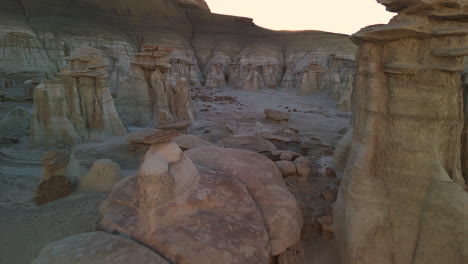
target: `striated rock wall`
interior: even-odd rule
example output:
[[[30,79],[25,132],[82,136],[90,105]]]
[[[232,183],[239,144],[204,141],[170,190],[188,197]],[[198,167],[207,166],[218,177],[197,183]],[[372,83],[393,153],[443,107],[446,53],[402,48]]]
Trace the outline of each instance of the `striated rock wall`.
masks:
[[[193,87],[203,84],[209,88],[219,88],[230,86],[237,89],[252,90],[281,87],[305,95],[316,91],[315,86],[318,86],[339,100],[348,94],[350,83],[347,72],[351,72],[356,48],[349,40],[347,36],[316,31],[294,32],[277,32],[261,28],[252,23],[252,19],[212,14],[203,0],[140,0],[134,1],[110,0],[102,1],[80,0],[76,1],[0,0],[0,44],[0,72],[33,75],[29,79],[54,74],[66,65],[66,58],[76,48],[91,47],[101,50],[108,61],[111,91],[117,93],[124,79],[131,75],[131,62],[135,53],[141,52],[145,45],[169,47],[173,49],[169,56],[172,67],[169,74],[173,84],[179,76],[185,76]],[[2,83],[23,83],[26,79],[10,75]],[[348,64],[336,66],[336,57],[345,60]],[[310,64],[318,64],[325,70],[318,73]]]
[[[204,3],[204,1],[183,1],[147,0],[129,1],[113,0],[99,1],[81,0],[77,1],[1,0],[0,33],[0,71],[9,72],[17,72],[56,73],[66,65],[66,59],[72,51],[78,48],[92,47],[101,50],[111,66],[108,70],[111,78],[111,85],[113,89],[118,89],[119,82],[128,75],[132,54],[141,50],[142,46],[147,44],[164,45],[183,50],[191,51],[190,42],[192,26],[179,2],[195,2]]]
[[[343,97],[351,93],[346,91],[352,86],[354,73],[354,55],[356,50],[354,45],[348,41],[347,36],[317,31],[291,32],[283,31],[273,31],[257,27],[250,18],[234,17],[193,11],[188,13],[191,20],[194,25],[194,36],[192,41],[203,76],[206,80],[205,86],[209,88],[222,87],[228,85],[234,89],[251,90],[257,90],[267,88],[288,90],[304,95],[322,91],[326,92],[339,101]],[[348,108],[346,102],[342,102],[344,108]]]
[[[100,55],[97,49],[79,49],[69,59],[69,66],[63,69],[56,79],[43,81],[34,91],[35,102],[31,126],[31,143],[37,145],[50,145],[63,144],[70,145],[83,141],[98,141],[114,136],[126,134],[127,130],[119,118],[110,91],[107,72],[108,66]]]
[[[466,191],[466,135],[462,134],[466,126],[466,93],[464,98],[460,74],[463,70],[463,56],[468,55],[468,1],[416,0],[412,1],[378,0],[390,10],[400,12],[388,25],[370,26],[355,34],[352,39],[359,45],[354,112],[354,129],[349,156],[335,210],[335,221],[341,246],[343,263],[402,263],[466,263],[468,259],[468,195]]]

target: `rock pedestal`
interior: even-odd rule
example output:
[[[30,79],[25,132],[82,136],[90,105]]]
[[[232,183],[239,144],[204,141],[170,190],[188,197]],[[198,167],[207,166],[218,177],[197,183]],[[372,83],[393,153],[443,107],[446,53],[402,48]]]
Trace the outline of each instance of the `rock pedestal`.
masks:
[[[162,124],[184,120],[193,120],[195,116],[190,94],[190,84],[187,78],[191,73],[182,74],[182,70],[174,75],[174,85],[170,82],[170,71],[172,68],[168,54],[173,49],[155,46],[145,46],[142,52],[136,54],[131,64],[130,72],[128,78],[123,81],[120,88],[117,100],[122,118],[127,124],[140,125],[147,125]]]
[[[121,121],[114,105],[109,86],[109,77],[107,73],[108,66],[106,61],[100,54],[98,50],[90,48],[79,49],[68,59],[69,65],[61,71],[55,79],[44,81],[34,89],[34,109],[31,127],[31,142],[36,145],[53,145],[62,144],[71,145],[83,141],[101,141],[113,136],[125,135],[128,131]]]
[[[140,165],[138,175],[124,179],[117,183],[109,197],[102,205],[100,210],[103,216],[101,224],[106,231],[115,231],[125,234],[150,247],[172,262],[181,264],[214,263],[268,263],[273,255],[278,255],[298,242],[303,220],[296,201],[286,188],[279,172],[272,162],[261,155],[251,152],[210,147],[199,147],[189,151],[197,160],[200,167],[195,166],[191,159],[171,140],[180,134],[174,131],[156,131],[137,141],[151,146]]]
[[[388,10],[400,13],[387,25],[370,26],[355,34],[352,38],[359,46],[357,69],[355,114],[354,131],[349,156],[335,210],[335,221],[341,246],[343,263],[416,264],[446,263],[451,264],[468,262],[468,198],[462,163],[466,163],[466,150],[461,147],[462,137],[465,121],[460,73],[463,69],[463,56],[468,55],[468,1],[417,0],[413,1],[379,0]]]

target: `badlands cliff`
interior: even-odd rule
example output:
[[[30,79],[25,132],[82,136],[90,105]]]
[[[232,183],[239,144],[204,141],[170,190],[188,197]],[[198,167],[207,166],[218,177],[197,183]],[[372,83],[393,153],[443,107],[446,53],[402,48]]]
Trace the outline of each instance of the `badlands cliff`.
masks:
[[[349,110],[349,96],[352,88],[355,46],[348,40],[347,36],[317,31],[293,32],[277,32],[258,27],[248,18],[212,14],[204,1],[175,0],[169,1],[158,0],[118,1],[48,1],[26,0],[16,1],[2,0],[0,14],[0,79],[4,86],[21,86],[24,81],[36,78],[44,79],[52,76],[66,66],[66,58],[77,48],[96,48],[102,52],[110,64],[109,73],[111,90],[118,96],[121,87],[132,74],[131,66],[137,53],[142,51],[144,46],[159,46],[171,48],[170,61],[171,66],[170,77],[173,83],[179,76],[186,76],[193,88],[202,84],[210,88],[222,88],[227,85],[234,89],[257,90],[264,88],[289,90],[304,95],[324,90],[337,100],[344,110]]]

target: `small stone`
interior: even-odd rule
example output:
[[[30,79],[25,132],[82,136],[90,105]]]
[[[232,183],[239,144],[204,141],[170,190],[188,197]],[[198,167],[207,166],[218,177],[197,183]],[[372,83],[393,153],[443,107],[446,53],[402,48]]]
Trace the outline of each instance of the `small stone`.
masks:
[[[66,177],[59,175],[52,175],[48,180],[42,181],[36,189],[36,193],[34,199],[35,204],[39,206],[43,205],[61,198],[69,196],[73,192],[73,188],[71,183]]]
[[[332,189],[328,189],[322,192],[321,195],[321,196],[325,201],[332,202],[336,201],[337,196],[338,192],[338,190],[333,188]]]
[[[336,184],[334,185],[340,186],[341,182],[341,179],[337,179],[334,183]]]
[[[325,225],[332,225],[333,223],[333,219],[331,215],[325,215],[317,217],[317,222],[321,224],[322,226]]]
[[[122,179],[122,173],[119,165],[107,159],[102,159],[95,162],[88,174],[81,178],[79,186],[80,191],[89,191],[106,192],[110,192],[115,184]]]
[[[270,119],[276,121],[280,122],[281,121],[288,121],[290,117],[290,114],[280,111],[272,109],[265,109],[264,112],[265,116]]]
[[[334,178],[338,177],[337,176],[335,172],[332,168],[328,167],[326,169],[326,173],[327,177]]]
[[[302,163],[309,167],[312,167],[312,161],[304,157],[299,157],[294,160],[294,161],[296,164],[301,163]]]
[[[294,163],[289,161],[287,161],[281,160],[283,161],[279,161],[275,162],[276,167],[277,166],[281,173],[283,177],[291,176],[295,174],[296,172],[296,167]]]
[[[292,153],[284,152],[286,153],[282,153],[280,156],[280,160],[291,161],[293,160],[294,156]]]
[[[299,177],[308,178],[310,174],[311,170],[311,169],[307,164],[302,162],[299,162],[295,164],[296,166],[297,173]]]

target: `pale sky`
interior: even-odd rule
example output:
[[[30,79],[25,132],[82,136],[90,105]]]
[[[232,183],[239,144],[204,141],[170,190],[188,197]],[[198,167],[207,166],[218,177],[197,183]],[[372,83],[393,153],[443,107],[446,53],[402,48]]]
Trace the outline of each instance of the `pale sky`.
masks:
[[[394,13],[390,13],[385,10],[385,7],[379,4],[374,0],[205,0],[210,7],[213,13],[233,15],[253,18],[255,24],[267,28],[277,30],[319,30],[339,33],[352,34],[369,25],[386,23],[393,17]]]

